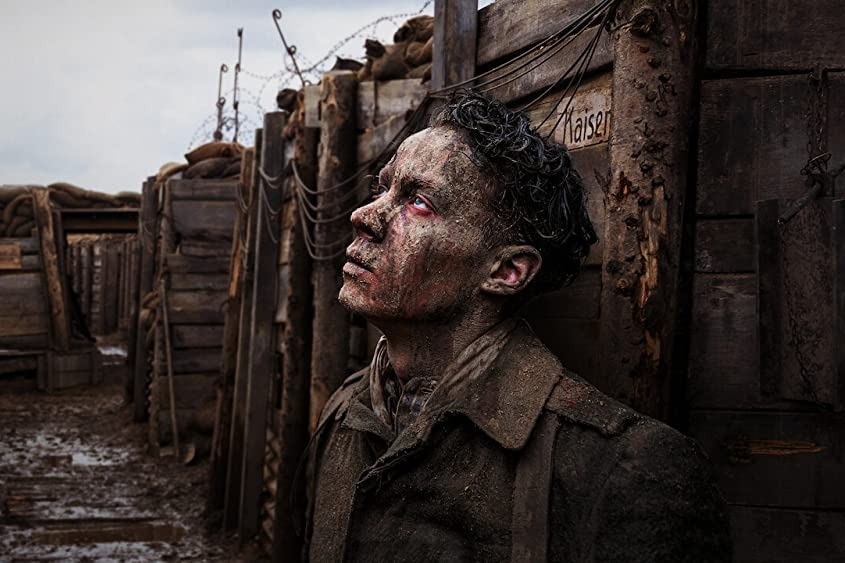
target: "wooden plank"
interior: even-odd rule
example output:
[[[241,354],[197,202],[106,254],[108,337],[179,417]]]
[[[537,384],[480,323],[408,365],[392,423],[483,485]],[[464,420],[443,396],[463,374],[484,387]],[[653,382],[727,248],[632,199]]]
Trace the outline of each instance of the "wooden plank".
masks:
[[[481,66],[491,63],[530,46],[548,37],[562,29],[596,4],[593,0],[546,0],[542,1],[506,0],[498,0],[478,11],[478,37],[477,64]]]
[[[608,145],[604,143],[577,150],[570,152],[574,168],[582,176],[585,192],[587,210],[595,231],[599,238],[598,242],[591,247],[590,252],[585,261],[585,265],[599,265],[603,262],[604,248],[603,234],[606,227],[605,193],[610,179],[610,166]]]
[[[845,39],[842,34],[841,3],[837,0],[817,0],[812,3],[812,9],[807,10],[808,4],[791,0],[727,0],[707,3],[706,64],[708,68],[720,70],[809,70],[815,65],[828,68],[845,68]]]
[[[560,79],[568,69],[572,69],[569,75],[571,77],[580,64],[578,58],[594,38],[598,28],[593,27],[588,29],[561,48],[552,50],[529,63],[525,69],[515,70],[519,66],[527,63],[525,59],[518,59],[507,65],[503,69],[481,79],[478,87],[497,100],[508,103],[520,100],[518,107],[534,100],[544,92],[554,87],[550,95],[556,102],[561,93],[554,94],[554,90],[561,91],[569,84],[571,78]],[[609,74],[602,72],[613,64],[613,51],[611,41],[608,35],[602,31],[592,57],[585,70],[587,76]],[[600,100],[599,106],[606,108],[604,118],[610,113],[609,98],[607,102]],[[571,134],[559,137],[572,140],[577,134],[573,126]],[[579,111],[574,111],[575,118],[579,117]],[[500,75],[503,79],[492,80]],[[567,103],[565,99],[560,109]],[[572,88],[576,85],[573,81]]]
[[[37,223],[48,298],[52,315],[52,325],[53,346],[59,350],[68,350],[70,345],[70,321],[65,304],[64,278],[60,269],[57,243],[53,223],[52,209],[49,199],[49,192],[45,189],[33,189],[33,208]]]
[[[205,257],[224,257],[228,256],[231,244],[228,240],[218,241],[207,241],[183,239],[179,245],[181,254],[188,256]]]
[[[433,55],[431,88],[435,90],[467,80],[475,75],[476,61],[478,15],[477,0],[435,0]]]
[[[171,273],[170,286],[173,290],[191,290],[189,289],[203,290],[226,291],[228,287],[228,274],[224,273]]]
[[[845,506],[845,489],[841,477],[845,468],[845,462],[841,455],[841,446],[845,441],[845,429],[840,416],[833,414],[807,413],[722,411],[692,411],[690,418],[689,434],[699,441],[708,454],[714,466],[720,488],[729,503],[756,506],[842,510]]]
[[[92,244],[92,273],[90,319],[90,329],[93,335],[104,335],[106,330],[105,317],[105,298],[106,292],[105,287],[108,283],[106,279],[106,271],[107,263],[105,255],[104,243],[103,239],[97,239]]]
[[[0,242],[0,270],[18,270],[22,268],[22,251],[20,245],[15,243],[6,243]]]
[[[48,328],[47,326],[48,318],[45,314],[42,321],[43,327],[43,331],[39,333],[28,335],[24,335],[4,336],[0,337],[0,350],[30,350],[43,351],[49,346],[49,339]],[[3,326],[4,321],[0,318],[0,326]]]
[[[777,221],[792,202],[774,201],[759,202],[757,209],[757,239],[760,253],[757,266],[759,283],[758,294],[761,381],[765,392],[790,400],[807,401],[821,405],[833,406],[837,401],[839,383],[834,362],[836,345],[835,334],[832,211],[831,198],[821,198],[808,204],[784,226]]]
[[[171,192],[174,201],[234,201],[236,197],[236,192],[237,182],[229,180],[204,179],[198,180],[172,179],[168,181],[168,188]]]
[[[221,361],[221,347],[203,348],[177,349],[172,351],[172,359],[173,373],[177,378],[184,374],[193,374],[200,373],[219,372]],[[166,366],[162,366],[162,372],[166,372]]]
[[[0,245],[15,245],[19,247],[23,255],[40,253],[40,249],[38,239],[35,237],[23,237],[19,238],[15,237],[0,237]]]
[[[282,206],[282,184],[270,185],[263,179],[256,184],[257,189],[265,192],[259,197],[256,191],[257,211],[255,258],[252,281],[250,339],[247,379],[246,412],[244,431],[244,453],[241,484],[240,529],[241,537],[252,537],[259,529],[265,438],[271,382],[278,370],[274,347],[275,343],[273,321],[276,301],[277,263],[279,252],[279,211]],[[283,132],[286,124],[287,112],[271,112],[264,115],[264,136],[260,164],[266,175],[272,178],[283,177],[285,168]]]
[[[597,319],[599,315],[599,307],[601,287],[601,271],[597,268],[585,268],[571,285],[556,291],[540,295],[525,306],[521,314],[530,320],[537,318]]]
[[[696,220],[695,231],[695,271],[709,273],[743,273],[755,271],[754,222],[752,218],[728,219],[703,219]]]
[[[135,422],[141,422],[145,420],[147,415],[146,400],[148,376],[147,367],[147,359],[146,330],[140,314],[140,302],[153,288],[155,261],[155,236],[158,230],[156,214],[158,201],[154,179],[150,178],[142,185],[142,198],[137,238],[138,242],[138,269],[136,298],[137,308],[135,327],[135,354],[132,362],[133,368],[133,413]]]
[[[202,273],[228,273],[230,265],[228,258],[224,257],[206,257],[186,256],[175,254],[168,254],[167,259],[167,265],[170,272],[175,273],[197,274]]]
[[[392,117],[375,127],[364,130],[357,138],[357,162],[362,163],[374,159],[381,153],[400,132],[404,126],[406,121],[404,116],[398,115]]]
[[[104,270],[103,279],[104,283],[103,292],[103,322],[105,334],[110,334],[117,330],[118,326],[118,306],[120,279],[119,258],[117,245],[115,239],[107,239],[104,246]]]
[[[11,316],[0,315],[0,347],[7,348],[5,337],[14,337],[34,335],[49,335],[51,316],[47,313],[37,313],[24,316],[17,315]]]
[[[206,406],[214,401],[216,392],[215,382],[218,376],[216,372],[210,373],[200,373],[182,374],[174,377],[174,394],[176,398],[177,409],[195,409]],[[169,406],[169,388],[165,385],[158,399],[162,410],[167,410]]]
[[[21,372],[36,371],[38,368],[38,358],[36,354],[32,354],[13,356],[7,356],[0,353],[0,375],[12,374]]]
[[[173,227],[176,233],[183,237],[207,240],[231,240],[232,228],[234,223],[235,205],[234,201],[196,201],[176,200],[172,202]]]
[[[374,128],[396,117],[404,118],[420,104],[427,92],[427,88],[417,79],[407,79],[405,80],[393,80],[384,82],[368,81],[360,82],[357,104],[357,128],[362,129]]]
[[[188,348],[218,348],[222,346],[223,340],[223,325],[174,325],[172,328],[173,344],[175,349]]]
[[[749,215],[754,213],[754,201],[768,199],[797,199],[807,190],[801,172],[807,160],[807,109],[810,95],[815,95],[815,89],[804,76],[780,76],[774,77],[703,81],[701,87],[701,111],[698,158],[697,212],[704,215]],[[845,154],[845,135],[828,138],[827,150],[835,154]]]
[[[842,558],[845,550],[842,540],[845,535],[845,513],[841,512],[806,510],[778,509],[736,506],[731,506],[730,517],[734,541],[734,561],[748,563],[827,563]]]
[[[833,232],[834,240],[833,263],[833,286],[834,302],[833,306],[835,323],[834,330],[834,342],[840,343],[835,349],[834,365],[836,366],[837,390],[837,399],[835,407],[839,411],[845,410],[845,346],[840,345],[845,341],[845,199],[838,199],[833,201]]]
[[[91,351],[86,352],[63,354],[51,354],[54,369],[59,372],[88,371],[92,371],[94,366],[95,360]]]
[[[224,307],[227,297],[225,292],[217,291],[193,290],[188,291],[174,290],[168,294],[170,320],[174,324],[223,324]]]

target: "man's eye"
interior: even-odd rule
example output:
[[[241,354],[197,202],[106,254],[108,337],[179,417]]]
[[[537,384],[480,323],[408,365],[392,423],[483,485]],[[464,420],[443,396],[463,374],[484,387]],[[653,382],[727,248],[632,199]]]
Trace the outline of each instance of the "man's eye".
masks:
[[[388,187],[381,185],[376,185],[371,191],[371,195],[373,199],[377,199],[384,195],[388,193]]]
[[[412,199],[411,204],[415,207],[416,207],[420,209],[429,209],[429,207],[425,200],[418,196],[416,196]]]

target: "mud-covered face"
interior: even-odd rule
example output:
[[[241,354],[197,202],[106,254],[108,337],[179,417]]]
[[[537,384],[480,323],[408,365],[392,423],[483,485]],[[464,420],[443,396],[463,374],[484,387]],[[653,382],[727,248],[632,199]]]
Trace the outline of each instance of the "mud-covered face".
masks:
[[[402,320],[436,321],[457,315],[475,304],[481,282],[486,278],[492,257],[490,226],[496,219],[487,202],[492,178],[470,159],[471,152],[462,132],[446,127],[435,127],[423,131],[407,139],[399,148],[394,158],[380,173],[377,193],[372,201],[351,214],[356,237],[347,250],[347,261],[343,268],[344,284],[338,297],[346,307],[374,322]]]

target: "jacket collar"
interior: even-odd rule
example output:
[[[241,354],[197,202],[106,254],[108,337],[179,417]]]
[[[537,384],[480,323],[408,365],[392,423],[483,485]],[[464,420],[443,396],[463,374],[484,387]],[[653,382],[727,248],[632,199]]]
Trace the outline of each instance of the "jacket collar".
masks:
[[[502,447],[511,450],[523,449],[551,393],[563,374],[563,369],[556,357],[540,342],[526,323],[520,319],[505,327],[497,327],[499,331],[506,330],[506,334],[492,335],[496,340],[498,353],[493,357],[485,355],[486,360],[477,361],[470,360],[458,369],[454,377],[447,374],[432,394],[421,414],[392,444],[386,456],[416,447],[427,439],[434,424],[448,414],[457,413],[467,417],[476,426]],[[342,426],[386,438],[391,430],[372,412],[369,389],[370,382],[363,379],[345,414]]]

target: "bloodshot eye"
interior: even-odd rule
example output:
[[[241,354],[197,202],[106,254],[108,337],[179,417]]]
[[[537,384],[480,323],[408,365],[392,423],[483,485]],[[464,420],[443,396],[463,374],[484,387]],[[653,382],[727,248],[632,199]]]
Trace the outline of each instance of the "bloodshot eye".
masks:
[[[415,207],[422,210],[428,210],[430,209],[426,201],[419,196],[415,196],[410,203]]]

